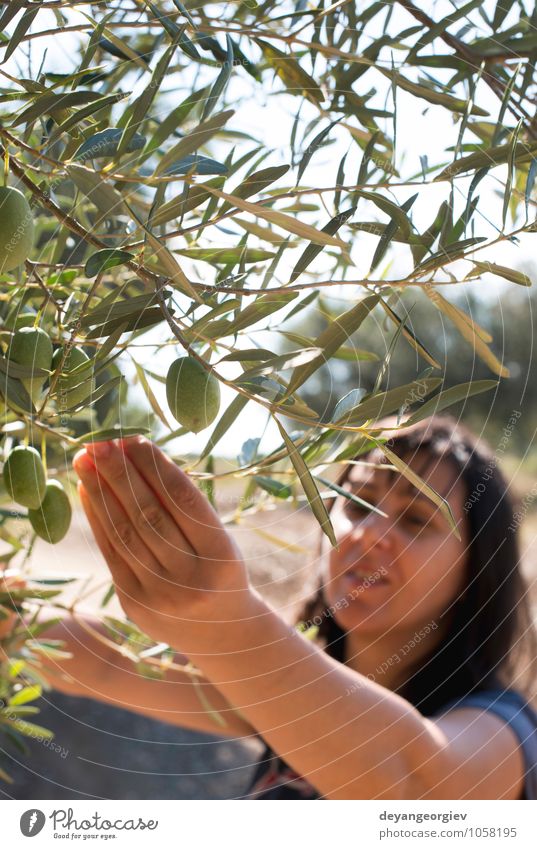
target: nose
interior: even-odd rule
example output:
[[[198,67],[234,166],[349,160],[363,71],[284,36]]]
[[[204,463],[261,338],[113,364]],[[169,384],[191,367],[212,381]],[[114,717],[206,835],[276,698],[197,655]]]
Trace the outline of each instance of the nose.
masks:
[[[387,551],[391,548],[392,542],[392,532],[391,521],[389,517],[383,517],[373,512],[372,511],[358,521],[351,523],[340,545],[359,545],[364,555],[370,550]]]

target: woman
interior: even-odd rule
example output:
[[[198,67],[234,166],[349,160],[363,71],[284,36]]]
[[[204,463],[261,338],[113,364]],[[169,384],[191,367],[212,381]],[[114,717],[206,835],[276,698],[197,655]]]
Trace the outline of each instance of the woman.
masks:
[[[434,503],[387,466],[376,468],[382,456],[372,451],[367,464],[349,463],[339,483],[375,509],[338,495],[330,510],[338,547],[332,550],[322,537],[318,591],[300,618],[319,627],[318,642],[305,639],[249,586],[243,558],[208,502],[182,471],[145,438],[90,445],[74,459],[82,504],[113,577],[120,602],[131,620],[153,639],[173,645],[205,673],[205,696],[225,718],[229,735],[257,734],[268,744],[247,798],[406,799],[537,798],[537,717],[524,698],[524,677],[533,674],[537,654],[525,588],[521,576],[511,502],[494,461],[456,421],[443,417],[425,421],[391,437],[391,448],[448,500],[461,536],[458,540]],[[139,679],[123,660],[116,664],[67,621],[56,635],[66,639],[78,681],[65,690],[104,699],[188,727],[215,731],[212,719],[200,710],[197,694],[186,673],[174,673],[162,682]]]

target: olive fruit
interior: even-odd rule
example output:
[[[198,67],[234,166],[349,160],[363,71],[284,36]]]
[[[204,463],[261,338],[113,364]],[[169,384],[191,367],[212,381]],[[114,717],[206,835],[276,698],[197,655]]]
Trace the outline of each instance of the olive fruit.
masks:
[[[186,356],[173,361],[168,371],[166,381],[166,390],[167,400],[171,413],[178,422],[192,432],[196,433],[208,427],[214,420],[219,412],[220,402],[220,388],[218,380],[211,373],[207,372],[199,362],[193,358]]]
[[[11,309],[3,323],[3,329],[8,330],[15,331],[23,327],[32,327],[35,323],[37,314],[35,310],[27,310],[21,309],[20,304],[16,304],[14,308]]]
[[[16,331],[13,335],[7,355],[8,359],[18,364],[32,368],[38,368],[50,370],[53,352],[51,340],[45,331],[40,328],[32,327],[23,327]],[[30,377],[21,380],[34,403],[38,399],[46,377],[39,376],[34,378]]]
[[[52,544],[56,544],[64,538],[70,526],[72,515],[72,508],[68,497],[61,483],[55,480],[49,480],[46,485],[45,496],[39,508],[28,510],[28,517],[32,527],[39,537]]]
[[[56,384],[56,392],[59,411],[68,410],[75,407],[95,392],[95,377],[90,369],[85,369],[81,372],[71,373],[90,359],[83,349],[76,347],[70,347],[62,367],[62,371]],[[55,370],[59,367],[64,355],[64,349],[60,348],[55,351],[52,360],[52,369]]]
[[[33,219],[30,207],[24,195],[17,189],[3,185],[0,189],[0,273],[8,272],[23,264],[30,254],[33,246]]]
[[[40,456],[37,450],[31,447],[17,446],[10,453],[4,465],[3,474],[4,482],[7,490],[12,499],[19,504],[26,507],[36,509],[40,506],[45,495],[46,485],[46,473]]]

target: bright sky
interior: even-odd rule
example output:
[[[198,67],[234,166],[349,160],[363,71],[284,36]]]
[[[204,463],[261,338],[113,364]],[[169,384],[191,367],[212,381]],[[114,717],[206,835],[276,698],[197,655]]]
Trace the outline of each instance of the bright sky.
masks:
[[[452,154],[445,153],[447,146],[456,143],[458,128],[447,111],[430,105],[399,90],[397,97],[397,166],[403,178],[420,172],[420,155],[427,154],[430,163],[447,162]],[[240,108],[232,120],[233,128],[249,132],[273,149],[273,155],[267,159],[267,166],[289,162],[289,137],[298,102],[296,97],[261,96],[257,85],[241,69],[235,73],[228,95],[230,103],[250,90],[252,97],[247,108]],[[339,160],[348,149],[346,182],[355,181],[361,154],[345,129],[335,127],[331,135],[335,143],[315,153],[308,168],[307,185],[333,185]],[[267,422],[267,412],[251,401],[237,423],[229,431],[219,450],[236,457],[244,440],[264,434],[261,451],[270,450],[281,441],[275,425]],[[34,75],[41,62],[44,48],[48,50],[45,60],[45,70],[66,71],[73,69],[74,37],[64,34],[54,38],[32,43],[31,65]],[[400,203],[420,189],[420,195],[413,209],[413,219],[419,229],[428,225],[448,191],[448,183],[440,183],[425,189],[407,187],[393,196]],[[533,268],[534,236],[526,235],[518,245],[504,243],[479,256],[490,261],[529,269]],[[477,191],[487,202],[480,208],[488,210],[495,225],[500,222],[505,169],[495,169],[493,178],[486,178]],[[367,271],[378,239],[361,233],[355,238],[351,254],[356,268],[349,277],[361,278]],[[136,350],[137,358],[154,371],[164,374],[178,352],[170,347],[155,358],[153,348]],[[499,280],[487,275],[482,283],[464,284],[464,291],[478,292],[488,298],[497,299],[505,287]],[[182,437],[171,446],[176,453],[199,452],[210,433],[209,429],[201,434]],[[483,85],[478,102],[496,119],[500,103]],[[404,273],[411,253],[405,248],[391,267],[386,268],[387,278]],[[496,228],[476,215],[476,235],[492,236]],[[41,29],[56,24],[50,11],[42,10],[33,29]],[[296,258],[290,250],[288,262],[279,266],[277,284],[285,281]],[[434,4],[434,18],[438,20],[454,8],[452,3],[442,1]],[[210,267],[200,262],[195,269],[185,264],[186,271],[199,281]],[[142,340],[170,338],[167,328],[162,325]],[[456,181],[462,193],[459,201],[461,211],[465,205],[469,181]],[[13,59],[7,65],[8,72],[28,75],[28,66],[17,67]],[[165,407],[164,385],[153,382],[152,386],[161,404]],[[221,372],[228,379],[240,374],[240,367],[231,364]],[[222,386],[223,409],[236,396],[233,391]],[[371,208],[364,205],[355,220],[375,218]],[[306,121],[318,114],[310,104],[306,104],[303,113]],[[170,98],[175,106],[185,95],[184,78],[183,88]],[[345,287],[345,296],[355,297],[363,290]],[[254,337],[257,344],[271,346],[258,332]],[[407,16],[399,8],[395,15],[404,16],[400,29],[409,24]],[[390,110],[393,103],[379,100],[374,104]],[[319,256],[316,267],[322,275],[324,260]],[[366,75],[365,91],[372,85],[372,77]],[[177,183],[170,192],[168,198],[181,189]],[[333,297],[341,296],[342,291],[330,290]],[[277,185],[293,185],[284,178]],[[81,19],[81,13],[73,13],[73,19]],[[219,245],[227,244],[223,233]],[[340,305],[342,311],[347,307],[342,298]],[[139,86],[145,87],[147,81],[144,77]],[[256,285],[253,275],[248,285]],[[167,90],[174,90],[171,79]],[[396,61],[405,54],[396,53]],[[244,347],[253,344],[245,340]],[[140,89],[134,88],[133,97]],[[274,327],[280,319],[274,318]]]

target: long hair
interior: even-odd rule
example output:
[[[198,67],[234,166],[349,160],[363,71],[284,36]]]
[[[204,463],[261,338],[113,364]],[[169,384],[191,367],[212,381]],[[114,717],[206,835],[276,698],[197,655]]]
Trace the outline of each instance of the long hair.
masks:
[[[537,634],[532,617],[527,586],[521,572],[517,529],[521,514],[516,514],[506,482],[498,467],[498,457],[505,449],[510,431],[507,427],[495,453],[451,416],[442,415],[429,418],[392,436],[388,442],[392,450],[408,463],[417,451],[429,454],[428,465],[446,459],[456,469],[465,487],[465,512],[468,542],[463,591],[454,599],[449,612],[450,627],[445,638],[424,659],[419,669],[396,691],[425,715],[431,715],[449,701],[488,687],[513,687],[531,701],[537,679]],[[342,663],[345,657],[345,633],[333,617],[326,602],[321,578],[318,587],[299,613],[298,620],[306,624],[319,621],[317,639],[327,653]],[[338,484],[344,483],[352,466],[347,465],[339,477]],[[356,459],[369,459],[367,454]]]

